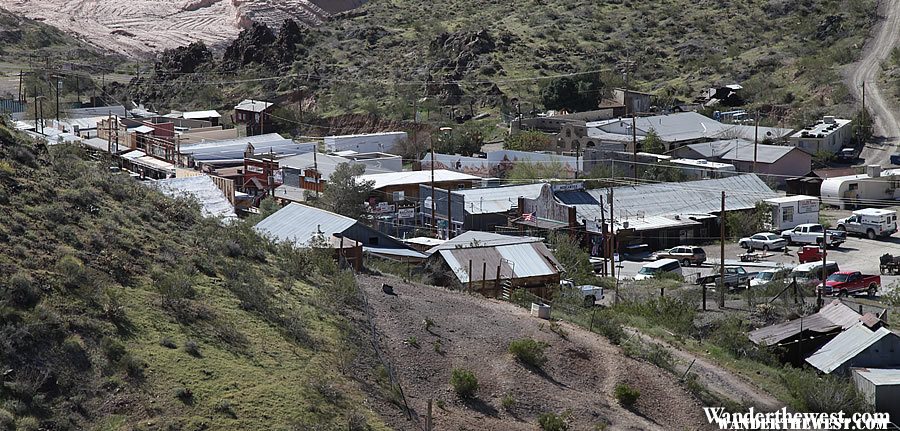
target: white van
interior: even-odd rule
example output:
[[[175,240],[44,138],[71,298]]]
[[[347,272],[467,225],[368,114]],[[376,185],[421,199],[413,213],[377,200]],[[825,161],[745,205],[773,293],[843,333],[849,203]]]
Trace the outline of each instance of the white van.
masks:
[[[666,258],[645,264],[634,278],[636,280],[642,280],[649,279],[660,274],[668,272],[674,273],[679,275],[683,275],[681,266],[678,260]]]
[[[806,283],[814,281],[818,282],[821,278],[822,272],[822,262],[810,262],[796,266],[790,273],[790,278],[796,278],[798,282]],[[827,273],[825,277],[839,271],[839,267],[837,263],[833,261],[826,261]]]

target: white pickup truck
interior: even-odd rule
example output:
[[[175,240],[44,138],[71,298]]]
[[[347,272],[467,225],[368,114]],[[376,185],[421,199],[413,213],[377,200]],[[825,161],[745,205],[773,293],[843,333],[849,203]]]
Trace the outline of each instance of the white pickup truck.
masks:
[[[825,234],[825,240],[830,247],[836,247],[841,245],[846,239],[846,233],[839,230],[829,230],[825,232],[825,228],[820,224],[801,224],[790,230],[786,230],[781,233],[782,237],[787,240],[789,244],[813,244],[821,246],[823,242],[823,231]]]
[[[574,290],[577,294],[581,296],[585,306],[590,307],[594,306],[597,300],[603,299],[604,297],[603,287],[594,285],[583,285],[575,286],[571,280],[564,280],[566,279],[560,281],[560,287],[567,287]]]
[[[850,234],[863,235],[870,239],[875,239],[879,237],[888,237],[897,231],[897,211],[882,209],[868,208],[859,210],[853,212],[851,216],[837,221],[837,228]]]

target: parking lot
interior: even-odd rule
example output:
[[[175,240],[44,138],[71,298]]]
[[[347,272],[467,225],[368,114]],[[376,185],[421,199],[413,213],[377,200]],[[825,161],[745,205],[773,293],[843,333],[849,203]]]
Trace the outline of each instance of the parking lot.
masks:
[[[900,256],[900,237],[893,237],[877,240],[848,236],[847,241],[838,248],[829,248],[827,254],[827,260],[837,262],[841,270],[857,270],[867,274],[879,274],[880,257],[886,253]],[[758,263],[744,262],[739,262],[739,255],[745,253],[744,249],[738,247],[737,242],[725,244],[725,257],[726,265],[741,265],[749,272],[756,272],[779,264],[789,268],[799,264],[797,253],[802,246],[789,246],[787,254],[782,251],[774,251]],[[683,273],[686,279],[693,279],[697,275],[707,275],[711,274],[720,261],[720,248],[718,244],[701,246],[707,253],[707,260],[703,265],[683,268]],[[646,261],[634,261],[626,260],[618,264],[619,278],[630,278],[635,276]],[[892,275],[883,275],[881,294],[900,280],[900,276]]]

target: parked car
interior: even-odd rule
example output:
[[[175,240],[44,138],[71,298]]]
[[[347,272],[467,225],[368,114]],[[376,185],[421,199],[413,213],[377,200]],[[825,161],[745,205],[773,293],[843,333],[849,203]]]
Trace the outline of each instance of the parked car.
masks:
[[[826,279],[824,286],[820,283],[817,287],[818,291],[823,295],[831,295],[846,296],[857,293],[866,292],[870,297],[874,297],[881,283],[880,275],[867,275],[863,274],[858,271],[840,271],[832,274]]]
[[[764,286],[777,281],[785,280],[789,270],[782,268],[775,269],[768,269],[760,271],[753,276],[750,280],[750,286],[753,287]]]
[[[667,272],[682,275],[682,269],[679,261],[675,259],[662,259],[645,264],[634,278],[636,280],[646,280]]]
[[[836,159],[841,162],[848,163],[852,163],[857,159],[856,150],[853,148],[842,148],[836,155]]]
[[[823,257],[821,247],[814,245],[806,245],[797,253],[800,264],[811,262],[821,262]]]
[[[560,286],[572,289],[583,299],[585,306],[594,306],[597,300],[603,299],[604,297],[603,287],[592,285],[583,285],[575,286],[572,280],[567,280],[565,279],[560,281]]]
[[[828,245],[832,247],[840,246],[846,240],[846,233],[839,230],[828,230],[825,233],[825,228],[820,224],[801,224],[790,230],[783,231],[781,235],[789,244],[809,244],[822,245],[823,241],[823,232]]]
[[[796,279],[799,283],[808,284],[813,283],[818,284],[822,278],[822,265],[821,260],[817,262],[806,263],[797,266],[791,271],[790,276],[792,279]],[[829,276],[834,273],[840,271],[838,264],[833,261],[827,261],[826,264],[825,277]]]
[[[787,240],[776,234],[772,233],[758,233],[749,237],[741,238],[738,243],[740,247],[750,250],[760,249],[766,251],[783,249],[787,244]]]
[[[724,271],[725,271],[724,285],[728,288],[737,288],[742,286],[746,286],[748,282],[755,274],[747,272],[742,266],[726,266]],[[718,285],[721,275],[719,269],[715,269],[715,271],[712,275],[698,277],[696,284],[702,285],[713,284]]]
[[[891,235],[897,231],[897,215],[896,211],[883,209],[868,208],[859,210],[853,212],[851,216],[837,221],[837,228],[850,234],[864,235],[870,239],[875,239],[879,237],[886,237]]]
[[[668,250],[659,252],[654,255],[657,260],[665,258],[680,260],[682,266],[685,267],[692,265],[700,265],[706,261],[706,253],[702,248],[695,246],[679,246]]]

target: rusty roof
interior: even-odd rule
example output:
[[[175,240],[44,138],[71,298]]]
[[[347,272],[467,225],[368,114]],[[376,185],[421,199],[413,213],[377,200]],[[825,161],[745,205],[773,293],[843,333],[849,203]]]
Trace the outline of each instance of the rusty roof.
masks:
[[[758,329],[749,333],[750,340],[757,344],[774,345],[798,335],[804,331],[819,333],[827,333],[835,330],[846,329],[860,322],[861,315],[838,300],[835,300],[821,308],[819,312],[809,316]]]

